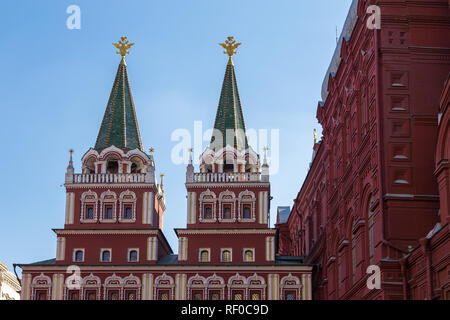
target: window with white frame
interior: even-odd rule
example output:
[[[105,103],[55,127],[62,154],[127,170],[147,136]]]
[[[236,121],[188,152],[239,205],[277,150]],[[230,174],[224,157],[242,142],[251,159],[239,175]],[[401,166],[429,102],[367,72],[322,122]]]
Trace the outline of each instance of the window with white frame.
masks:
[[[98,198],[97,193],[94,192],[90,190],[85,192],[84,192],[81,197],[81,208],[80,221],[83,223],[95,223],[97,220],[97,206]]]
[[[120,194],[120,208],[119,221],[124,222],[135,222],[136,218],[136,197],[135,193],[129,190],[126,190]]]
[[[112,222],[116,221],[116,209],[117,197],[115,192],[109,190],[102,193],[100,199],[100,221],[103,222]]]
[[[203,248],[199,249],[199,262],[210,262],[210,249],[208,248]]]
[[[238,219],[239,221],[248,222],[254,222],[256,219],[255,208],[256,198],[254,193],[248,190],[245,190],[239,194],[239,210]]]
[[[216,205],[217,199],[216,194],[208,189],[200,194],[199,199],[199,212],[199,221],[202,222],[215,222],[216,220]]]
[[[71,259],[75,262],[84,262],[84,251],[86,250],[79,248],[77,248],[73,250],[73,259]]]
[[[127,258],[128,262],[138,262],[139,260],[139,249],[135,248],[131,248],[133,249],[128,249],[128,251]]]
[[[101,249],[100,252],[100,261],[103,262],[111,262],[111,249]]]
[[[236,199],[234,192],[228,190],[221,193],[220,192],[219,199],[220,203],[219,204],[219,221],[226,222],[234,222],[236,219],[235,205]]]
[[[243,261],[246,262],[254,262],[255,260],[255,253],[254,255],[255,249],[253,248],[244,248],[243,251]]]
[[[226,249],[221,249],[221,262],[232,262],[232,249],[230,248],[224,248]]]

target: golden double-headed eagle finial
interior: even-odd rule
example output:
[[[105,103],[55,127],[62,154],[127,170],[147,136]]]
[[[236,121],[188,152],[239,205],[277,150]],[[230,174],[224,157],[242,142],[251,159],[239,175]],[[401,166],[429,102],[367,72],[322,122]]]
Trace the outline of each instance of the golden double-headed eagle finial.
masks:
[[[129,48],[133,46],[136,43],[130,43],[127,39],[127,37],[123,36],[120,41],[117,42],[119,43],[113,43],[113,45],[120,51],[116,51],[116,53],[121,55],[122,59],[122,61],[124,61],[124,57],[128,54],[129,54]]]
[[[237,43],[234,39],[234,37],[231,36],[226,38],[228,39],[224,42],[226,43],[219,43],[219,45],[223,47],[225,49],[224,54],[226,54],[228,55],[230,60],[233,55],[236,54],[237,50],[237,49],[241,44],[242,43]]]

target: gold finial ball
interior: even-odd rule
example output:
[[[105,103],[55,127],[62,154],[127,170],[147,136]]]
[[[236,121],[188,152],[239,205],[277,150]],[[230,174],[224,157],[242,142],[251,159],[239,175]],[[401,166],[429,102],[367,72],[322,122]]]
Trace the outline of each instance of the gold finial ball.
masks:
[[[73,149],[69,149],[69,153],[71,153],[71,154],[75,151]]]
[[[152,146],[149,150],[151,154],[153,154],[155,150],[154,149]]]

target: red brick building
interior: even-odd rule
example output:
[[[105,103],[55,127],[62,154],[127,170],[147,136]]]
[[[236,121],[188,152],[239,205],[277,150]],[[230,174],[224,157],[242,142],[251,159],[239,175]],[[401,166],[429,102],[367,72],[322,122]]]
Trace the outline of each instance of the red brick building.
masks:
[[[195,173],[191,158],[186,173],[187,205],[187,228],[176,230],[179,241],[178,255],[174,254],[162,231],[165,203],[162,179],[158,185],[155,176],[155,165],[151,150],[149,155],[143,149],[124,56],[129,44],[125,37],[118,45],[122,57],[95,146],[83,155],[81,173],[74,173],[72,154],[66,174],[66,212],[64,229],[54,229],[57,236],[57,251],[55,259],[19,265],[22,269],[22,299],[31,300],[49,299],[64,300],[126,299],[159,300],[177,299],[248,300],[272,299],[311,300],[311,265],[304,264],[301,257],[276,256],[276,229],[269,228],[270,191],[269,170],[265,156],[262,165],[258,154],[248,145],[243,114],[238,91],[232,56],[237,43],[230,37],[224,46],[230,57],[227,65],[211,143],[201,156],[200,171]]]
[[[317,117],[323,129],[323,139],[313,146],[314,157],[308,174],[295,200],[289,217],[278,224],[279,232],[279,254],[305,256],[305,262],[316,265],[313,274],[313,299],[436,299],[449,297],[449,171],[448,167],[449,149],[448,81],[443,95],[443,85],[450,71],[450,13],[448,0],[428,1],[379,1],[354,0],[339,43],[324,82],[322,98],[317,110]],[[381,289],[368,290],[366,269],[371,264],[381,268]],[[367,21],[371,16],[367,12],[368,5],[377,5],[381,10],[381,29],[368,28]]]

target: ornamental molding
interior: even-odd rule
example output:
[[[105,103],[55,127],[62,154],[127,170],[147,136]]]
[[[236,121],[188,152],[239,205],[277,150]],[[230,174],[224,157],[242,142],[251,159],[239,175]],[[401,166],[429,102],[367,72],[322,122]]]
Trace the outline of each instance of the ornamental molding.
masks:
[[[186,229],[182,230],[178,229],[177,228],[176,233],[180,235],[201,234],[254,234],[275,235],[276,233],[276,229]]]
[[[175,273],[196,273],[198,272],[211,273],[211,265],[200,264],[166,265],[147,264],[133,265],[109,265],[106,267],[103,265],[97,264],[99,265],[79,265],[79,266],[83,273],[92,272],[105,272],[105,270],[119,272],[129,272],[133,269],[133,272],[143,272],[141,273],[151,272],[156,274],[169,271]],[[313,266],[308,264],[290,265],[276,265],[272,264],[261,264],[257,265],[253,264],[239,265],[214,265],[214,272],[233,273],[239,272],[246,273],[252,273],[256,271],[260,273],[287,272],[306,274],[311,274]],[[62,265],[46,265],[42,266],[30,265],[28,266],[22,264],[21,269],[27,272],[34,272],[43,271],[47,272],[66,271],[68,264]]]
[[[96,229],[92,230],[77,230],[57,229],[52,230],[58,235],[115,235],[134,234],[143,235],[141,234],[148,235],[158,235],[160,231],[155,229],[151,230],[110,230],[105,229],[105,230]]]
[[[239,185],[239,187],[248,187],[252,188],[256,187],[257,188],[261,187],[262,188],[266,188],[270,187],[270,183],[253,182],[243,182],[237,181],[235,182],[218,183],[210,182],[205,182],[197,183],[199,182],[191,183],[187,183],[185,184],[187,188],[210,188],[212,187],[225,188],[236,185]]]
[[[92,183],[88,184],[68,183],[64,184],[67,190],[68,189],[80,189],[103,188],[112,188],[116,189],[123,188],[148,188],[150,193],[150,191],[157,191],[156,186],[153,182],[149,183],[145,183],[139,182],[141,183]]]

